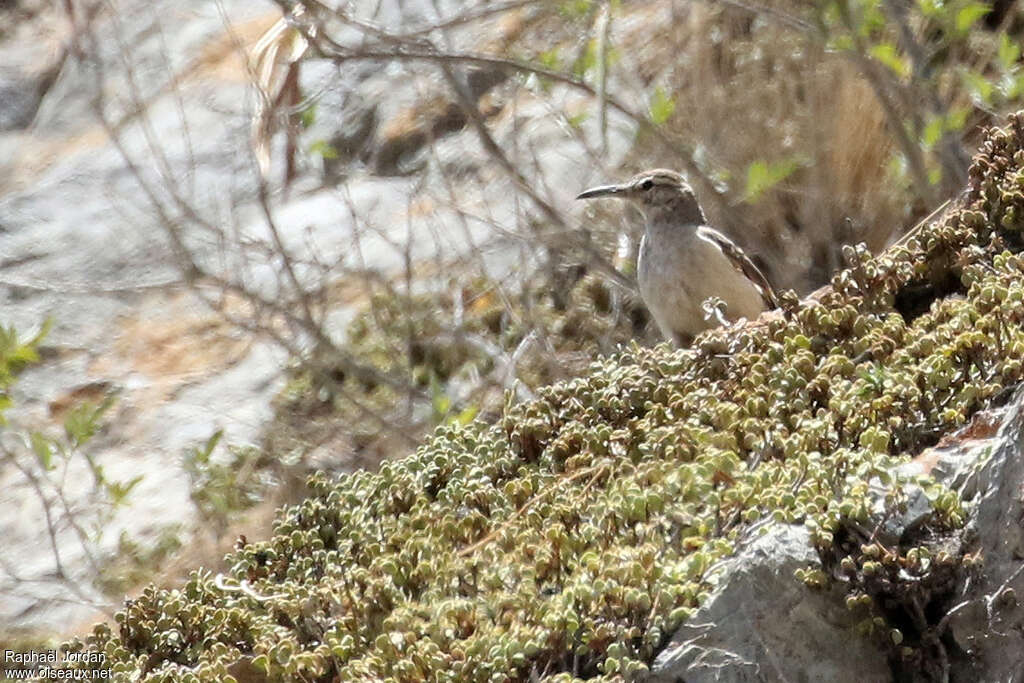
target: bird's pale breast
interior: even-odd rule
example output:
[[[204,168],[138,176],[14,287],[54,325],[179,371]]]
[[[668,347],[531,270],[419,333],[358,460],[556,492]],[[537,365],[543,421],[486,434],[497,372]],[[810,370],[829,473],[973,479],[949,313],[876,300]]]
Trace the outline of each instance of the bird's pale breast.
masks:
[[[710,297],[717,296],[727,304],[725,315],[730,320],[755,317],[765,308],[760,292],[734,265],[715,243],[699,235],[694,226],[664,226],[648,225],[640,250],[637,272],[641,296],[662,332],[669,339],[681,336],[692,336],[718,323],[713,319],[706,321],[702,303]]]

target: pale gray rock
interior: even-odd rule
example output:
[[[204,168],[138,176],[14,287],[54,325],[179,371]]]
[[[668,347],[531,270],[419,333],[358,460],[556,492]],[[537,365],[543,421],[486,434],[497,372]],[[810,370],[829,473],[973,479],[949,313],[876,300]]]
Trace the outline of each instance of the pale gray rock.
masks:
[[[951,647],[950,680],[1024,682],[1024,608],[1021,601],[1024,596],[1024,481],[1024,388],[1019,388],[1015,395],[996,434],[981,451],[978,472],[963,484],[963,490],[978,492],[968,503],[971,514],[970,528],[976,536],[977,549],[982,553],[984,564],[979,576],[967,580],[959,602],[951,607],[947,614],[950,634],[957,647]]]
[[[674,635],[671,642],[655,661],[649,680],[653,683],[736,683],[776,681],[794,683],[880,683],[893,680],[884,651],[852,631],[857,617],[844,607],[842,588],[823,591],[811,590],[794,577],[794,570],[821,565],[811,545],[809,532],[801,525],[772,525],[761,531],[722,568],[719,583],[708,601]]]

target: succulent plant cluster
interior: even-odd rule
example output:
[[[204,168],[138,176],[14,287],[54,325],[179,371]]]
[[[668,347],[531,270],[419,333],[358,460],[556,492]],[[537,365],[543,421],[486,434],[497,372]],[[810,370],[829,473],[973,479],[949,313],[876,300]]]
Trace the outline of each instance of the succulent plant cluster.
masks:
[[[394,441],[380,420],[407,434],[427,433],[436,423],[464,415],[482,415],[492,422],[503,404],[503,392],[512,380],[531,389],[581,373],[595,356],[614,350],[643,330],[648,318],[640,299],[617,290],[604,278],[579,266],[558,272],[566,296],[556,301],[550,278],[537,278],[513,298],[494,283],[480,277],[447,281],[442,289],[410,294],[392,289],[375,295],[347,327],[345,351],[352,360],[387,382],[336,369],[330,358],[296,368],[278,403],[276,419],[265,428],[266,443],[270,451],[289,452],[298,444],[316,441],[318,430],[335,431],[340,420],[363,461],[375,462],[393,456]],[[323,368],[319,374],[310,371],[310,366]]]
[[[845,524],[870,525],[878,490],[892,511],[901,507],[908,478],[893,468],[1000,397],[1021,378],[1024,355],[1024,258],[1019,254],[1024,214],[1024,113],[988,135],[959,208],[879,258],[851,248],[850,267],[834,277],[832,290],[803,302],[790,295],[783,310],[747,326],[704,334],[689,351],[631,346],[596,362],[580,377],[540,389],[536,401],[506,406],[497,424],[443,425],[413,456],[333,481],[314,476],[309,500],[280,512],[271,541],[243,545],[230,557],[227,577],[199,570],[181,590],[149,589],[72,648],[104,652],[105,666],[145,681],[289,680],[501,681],[548,675],[557,679],[626,677],[644,671],[669,634],[699,606],[713,587],[717,569],[746,530],[763,519],[806,524],[823,553],[835,548]],[[870,575],[919,582],[941,566],[975,564],[979,558],[927,548],[852,544],[837,565],[851,583],[851,608],[872,600]],[[961,526],[965,515],[955,493],[921,480],[934,510],[927,525],[937,535]],[[882,629],[908,656],[914,654],[913,634]],[[831,578],[806,574],[809,583]]]

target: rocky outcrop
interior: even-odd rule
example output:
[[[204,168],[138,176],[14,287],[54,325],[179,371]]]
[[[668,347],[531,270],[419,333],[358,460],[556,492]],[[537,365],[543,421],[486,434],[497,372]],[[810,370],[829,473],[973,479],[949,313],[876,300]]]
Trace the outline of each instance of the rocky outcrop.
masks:
[[[666,648],[655,659],[649,681],[660,683],[686,683],[786,681],[816,681],[835,683],[879,683],[893,680],[885,649],[869,639],[855,636],[854,628],[859,618],[844,606],[844,590],[838,585],[827,591],[814,591],[795,579],[796,571],[822,567],[806,527],[790,525],[772,525],[752,530],[750,540],[722,567],[719,583],[703,606],[675,632]]]

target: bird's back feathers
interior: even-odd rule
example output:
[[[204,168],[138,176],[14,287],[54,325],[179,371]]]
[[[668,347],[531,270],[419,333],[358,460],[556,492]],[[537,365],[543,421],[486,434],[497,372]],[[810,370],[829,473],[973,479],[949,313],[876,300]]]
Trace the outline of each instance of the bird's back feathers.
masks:
[[[723,234],[707,226],[699,226],[697,229],[698,235],[716,244],[736,268],[759,289],[767,308],[771,309],[779,307],[778,300],[773,288],[766,277],[762,272],[745,253],[742,249]]]

